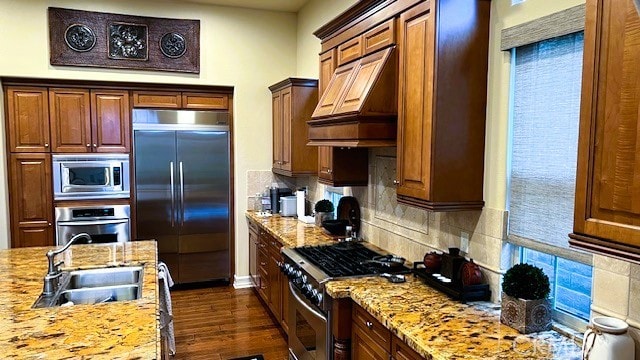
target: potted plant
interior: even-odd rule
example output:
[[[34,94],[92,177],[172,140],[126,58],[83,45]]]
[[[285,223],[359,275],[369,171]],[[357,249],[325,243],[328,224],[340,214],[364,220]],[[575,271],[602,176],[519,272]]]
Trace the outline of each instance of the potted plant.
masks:
[[[333,214],[334,208],[333,203],[328,200],[324,199],[317,201],[314,207],[315,215],[315,223],[317,226],[321,226],[323,220],[329,220],[333,218]]]
[[[551,326],[552,303],[548,296],[550,292],[550,285],[549,280],[541,268],[528,264],[518,264],[507,270],[503,278],[502,289],[501,322],[516,329],[521,333],[527,334],[529,333],[549,330]]]

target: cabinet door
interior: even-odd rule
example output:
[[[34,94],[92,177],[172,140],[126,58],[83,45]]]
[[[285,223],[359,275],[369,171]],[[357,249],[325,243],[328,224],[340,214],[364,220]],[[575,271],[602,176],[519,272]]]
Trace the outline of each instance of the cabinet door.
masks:
[[[324,180],[330,183],[333,179],[332,169],[333,159],[333,147],[321,146],[318,149],[318,174],[319,180]]]
[[[52,224],[53,220],[51,167],[51,159],[50,154],[42,154],[33,153],[29,154],[10,154],[10,172],[9,176],[10,186],[10,201],[12,232],[12,247],[39,246],[50,246],[54,245]]]
[[[83,89],[79,89],[51,88],[49,92],[50,119],[52,148],[54,152],[67,152],[78,153],[89,152],[92,150],[91,143],[91,123],[90,100],[89,90]]]
[[[47,88],[29,87],[6,87],[7,118],[9,147],[11,152],[50,152],[50,147],[48,95]]]
[[[179,109],[182,105],[182,98],[180,92],[165,92],[143,91],[133,91],[133,108],[160,108]]]
[[[127,91],[95,90],[91,90],[92,136],[92,147],[94,152],[99,152],[104,153],[113,152],[128,153],[130,149],[130,116],[129,95]]]
[[[321,97],[330,81],[336,67],[336,49],[334,48],[320,55],[320,67],[319,74],[320,74],[318,83],[319,87],[319,93]]]
[[[281,92],[277,91],[272,94],[272,120],[273,142],[273,162],[272,167],[276,169],[280,169],[282,164],[283,156],[283,140],[282,136],[283,131],[282,112],[282,99]]]
[[[596,245],[594,249],[607,251],[612,247],[620,249],[618,245],[602,243],[602,239],[633,246],[636,260],[640,259],[640,156],[640,121],[639,117],[640,97],[636,96],[640,91],[640,34],[640,19],[631,0],[616,2],[600,0],[588,0],[587,5],[581,108],[574,230],[572,238]]]
[[[268,239],[270,240],[268,272],[270,288],[269,291],[269,301],[273,315],[277,319],[281,319],[282,315],[282,301],[281,297],[282,295],[280,270],[279,265],[281,261],[281,257],[279,252],[280,244],[272,238]]]
[[[359,62],[360,61],[355,61],[340,67],[336,69],[329,82],[325,91],[324,91],[312,116],[314,118],[327,116],[332,114],[337,106],[345,91],[347,86],[350,84],[354,69]]]
[[[189,109],[212,110],[226,110],[229,108],[228,99],[228,95],[222,94],[198,93],[183,92],[182,95],[182,104],[183,108]]]
[[[289,87],[281,91],[281,99],[282,107],[281,120],[282,148],[281,169],[287,171],[292,171],[292,132],[293,110],[292,89]]]
[[[258,269],[257,257],[258,241],[258,233],[256,229],[255,230],[255,225],[250,222],[249,227],[249,272],[250,278],[254,286],[259,286],[258,279],[257,269]]]
[[[430,200],[430,190],[432,138],[432,123],[434,48],[434,20],[427,2],[401,14],[400,23],[399,47],[400,53],[397,152],[397,175],[399,183],[397,190],[398,195],[427,200]]]
[[[352,360],[389,360],[389,353],[387,352],[370,337],[365,331],[355,324],[352,327]]]

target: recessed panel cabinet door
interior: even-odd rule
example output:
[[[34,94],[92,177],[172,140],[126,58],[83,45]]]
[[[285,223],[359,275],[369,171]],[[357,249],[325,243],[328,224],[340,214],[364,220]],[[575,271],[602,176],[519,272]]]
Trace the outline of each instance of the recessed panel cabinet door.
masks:
[[[433,99],[434,36],[433,17],[429,7],[422,10],[418,8],[403,13],[400,18],[400,60],[397,156],[398,195],[430,200],[431,162]]]
[[[282,112],[281,127],[282,133],[282,148],[281,169],[291,171],[292,167],[291,161],[292,159],[292,130],[293,112],[292,87],[281,90]]]
[[[91,152],[92,148],[91,135],[91,126],[90,97],[89,90],[83,89],[75,89],[53,88],[49,90],[49,98],[52,148],[54,152],[70,152],[74,153]]]
[[[51,179],[51,159],[50,154],[42,154],[33,153],[29,154],[10,154],[10,198],[12,241],[12,247],[39,246],[54,246],[53,235],[53,213]]]
[[[353,70],[360,61],[355,61],[340,67],[337,69],[329,82],[325,91],[324,91],[312,116],[314,118],[330,115],[334,112],[338,105],[338,103],[347,89],[346,88],[351,81],[351,78],[353,74]]]
[[[585,247],[607,252],[632,252],[636,261],[640,258],[640,81],[640,19],[632,0],[617,1],[589,0],[587,4],[587,18],[585,32],[585,40],[577,180],[573,239],[589,243]],[[629,250],[623,247],[629,245],[635,249]]]
[[[50,152],[49,118],[48,93],[47,88],[31,87],[6,87],[6,94],[7,117],[9,146],[11,152]]]
[[[283,160],[283,128],[282,105],[282,98],[281,91],[277,91],[272,94],[272,99],[273,143],[273,162],[272,167],[280,170]]]
[[[129,96],[128,91],[95,90],[91,92],[92,132],[92,146],[94,152],[108,153],[113,152],[128,153],[130,149],[130,115]]]

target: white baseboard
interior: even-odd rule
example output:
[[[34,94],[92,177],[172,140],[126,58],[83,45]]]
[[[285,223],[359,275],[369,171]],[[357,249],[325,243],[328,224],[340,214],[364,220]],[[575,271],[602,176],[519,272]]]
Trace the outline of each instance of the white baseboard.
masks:
[[[233,287],[236,289],[250,288],[254,286],[250,276],[240,276],[234,275],[234,280]]]

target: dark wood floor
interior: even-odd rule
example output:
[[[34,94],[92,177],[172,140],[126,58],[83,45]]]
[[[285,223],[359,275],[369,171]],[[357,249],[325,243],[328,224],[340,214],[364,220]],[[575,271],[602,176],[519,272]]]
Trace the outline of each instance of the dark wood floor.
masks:
[[[252,289],[244,289],[236,290],[231,286],[224,286],[190,290],[171,290],[177,353],[174,359],[228,359],[253,355],[262,354],[266,360],[279,360],[288,359],[288,353],[286,341]]]

